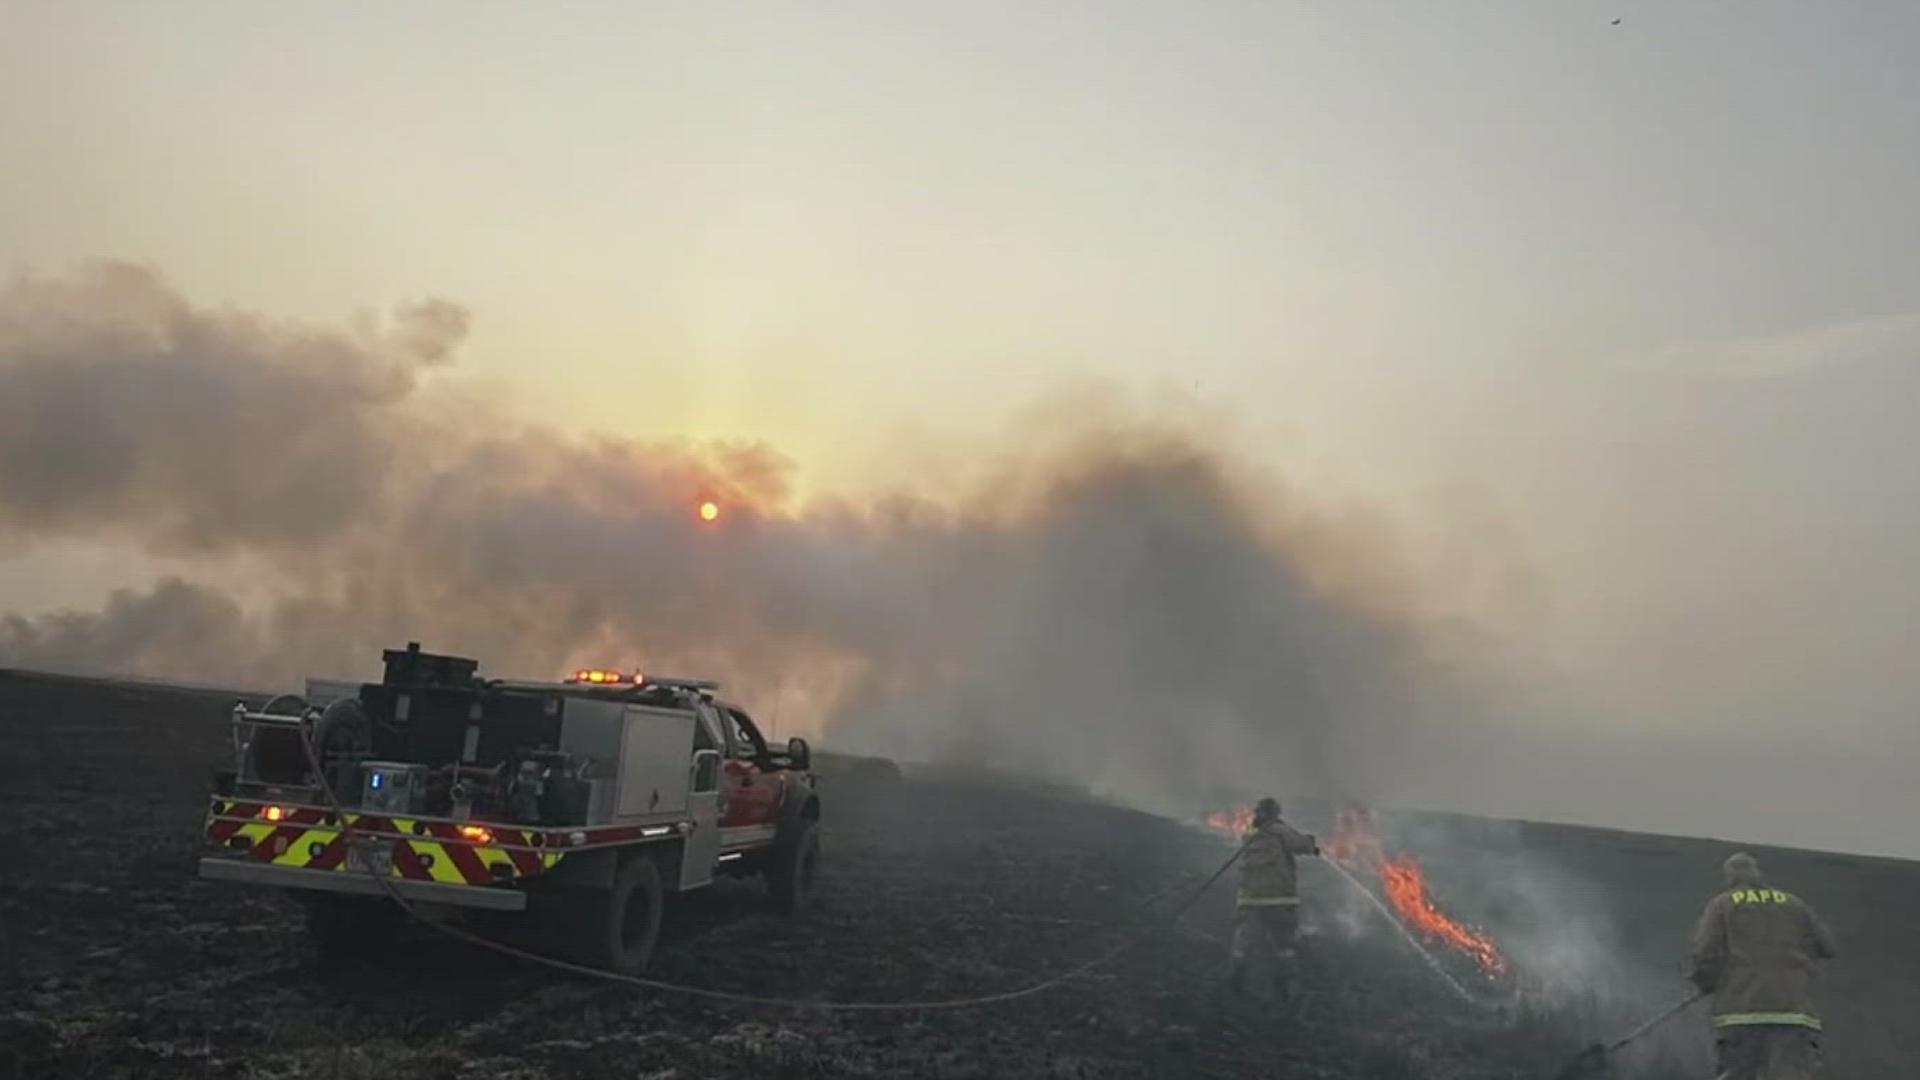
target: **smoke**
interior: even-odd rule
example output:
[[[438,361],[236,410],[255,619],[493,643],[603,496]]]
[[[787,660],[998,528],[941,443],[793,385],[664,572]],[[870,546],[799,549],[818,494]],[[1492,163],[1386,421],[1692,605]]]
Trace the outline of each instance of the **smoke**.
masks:
[[[464,311],[439,300],[399,312],[392,335],[327,331],[273,323],[241,313],[194,309],[149,269],[111,262],[72,280],[24,279],[0,294],[0,538],[80,536],[118,540],[159,552],[204,552],[256,548],[307,548],[345,530],[364,516],[388,513],[386,476],[406,440],[395,421],[394,406],[412,392],[419,366],[443,358],[465,330]]]
[[[134,671],[158,674],[202,674],[204,656],[223,652],[242,653],[253,646],[254,629],[238,604],[224,594],[169,577],[144,593],[117,589],[100,612],[64,612],[29,620],[16,614],[0,615],[0,653],[9,664],[58,670],[89,671]]]
[[[369,673],[381,649],[412,641],[481,658],[485,672],[530,676],[597,662],[719,677],[736,698],[782,727],[901,754],[952,757],[1045,773],[1160,808],[1187,810],[1225,784],[1369,792],[1393,781],[1382,768],[1432,768],[1409,752],[1409,733],[1442,730],[1474,708],[1451,635],[1425,616],[1379,528],[1326,512],[1273,478],[1258,475],[1193,424],[1088,398],[1053,403],[1046,432],[1003,449],[980,488],[937,500],[906,492],[865,502],[796,503],[795,464],[766,445],[593,437],[527,426],[497,404],[465,402],[440,374],[468,329],[467,311],[438,299],[337,329],[195,307],[150,269],[106,263],[69,278],[23,278],[0,292],[0,540],[16,546],[86,539],[194,562],[193,576],[114,596],[96,613],[9,614],[0,625],[0,663],[273,684],[312,674]],[[719,522],[701,522],[692,509],[708,498],[725,508]]]
[[[1645,842],[1664,856],[1676,853],[1661,841],[1600,832],[1580,834],[1528,823],[1421,813],[1383,815],[1389,847],[1415,852],[1446,907],[1490,934],[1514,968],[1519,1007],[1533,1019],[1550,1023],[1570,1046],[1614,1040],[1693,991],[1685,979],[1688,926],[1663,907],[1622,900],[1621,869],[1646,855],[1632,845]],[[1613,1074],[1627,1079],[1703,1074],[1709,1064],[1697,1010],[1646,1035],[1611,1061]]]

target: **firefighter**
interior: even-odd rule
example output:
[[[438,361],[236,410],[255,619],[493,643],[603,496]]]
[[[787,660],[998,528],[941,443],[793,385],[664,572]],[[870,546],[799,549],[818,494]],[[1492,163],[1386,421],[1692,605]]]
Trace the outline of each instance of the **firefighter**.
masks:
[[[1814,1011],[1810,988],[1817,962],[1834,956],[1833,937],[1807,904],[1792,894],[1767,885],[1753,856],[1740,852],[1727,859],[1723,867],[1727,888],[1708,903],[1692,935],[1693,983],[1713,996],[1712,1015],[1720,1080],[1807,1080],[1820,1068],[1820,1021]]]
[[[1266,1000],[1286,993],[1291,980],[1298,912],[1296,856],[1320,854],[1315,839],[1282,821],[1278,800],[1267,796],[1257,802],[1251,828],[1244,837],[1234,931],[1231,944],[1228,983],[1235,992],[1247,993],[1246,977],[1249,966],[1258,966],[1268,973],[1254,992]]]

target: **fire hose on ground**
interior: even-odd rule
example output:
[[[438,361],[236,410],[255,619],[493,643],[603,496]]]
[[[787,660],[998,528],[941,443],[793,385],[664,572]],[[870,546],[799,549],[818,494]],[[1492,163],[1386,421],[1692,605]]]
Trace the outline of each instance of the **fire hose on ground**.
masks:
[[[383,894],[411,920],[456,940],[515,959],[582,976],[663,992],[736,1004],[803,1010],[849,1012],[922,1012],[965,1009],[1021,999],[1051,990],[1115,961],[1185,915],[1246,852],[1244,842],[1174,910],[1149,928],[1087,961],[1051,977],[1012,990],[960,998],[913,1001],[825,1001],[757,995],[668,982],[591,967],[521,949],[421,915],[392,882],[370,862],[366,870]],[[1655,1016],[1627,1035],[1608,1044],[1592,1044],[1573,1059],[1554,1079],[1571,1080],[1603,1065],[1608,1056],[1636,1041],[1704,996],[1697,993]],[[1383,903],[1337,860],[1327,860],[1351,886],[1364,895],[1462,1001],[1473,1005],[1477,1000],[1423,947]],[[341,824],[343,842],[350,844],[357,838],[351,820],[337,798],[304,728],[299,731],[302,750],[332,811]],[[1172,887],[1148,898],[1149,904],[1170,894]]]
[[[1611,1056],[1642,1038],[1707,995],[1697,991],[1656,1014],[1625,1035],[1607,1043],[1593,1043],[1579,1052],[1554,1076],[1553,1080],[1573,1080],[1602,1070]],[[1328,863],[1358,892],[1369,900],[1387,922],[1395,927],[1408,945],[1425,960],[1428,967],[1465,1003],[1481,1004],[1456,978],[1454,978],[1374,893],[1337,859],[1327,859]]]
[[[1554,1080],[1576,1080],[1580,1076],[1596,1073],[1604,1068],[1609,1057],[1640,1039],[1667,1021],[1675,1017],[1706,996],[1705,992],[1695,992],[1647,1020],[1627,1034],[1609,1043],[1594,1043],[1585,1048],[1554,1076]]]
[[[1240,858],[1246,849],[1243,843],[1169,915],[1119,945],[1055,976],[1007,991],[961,998],[889,1002],[840,1002],[756,995],[668,982],[591,967],[521,949],[421,915],[388,877],[369,863],[367,874],[408,919],[457,940],[509,957],[577,975],[669,993],[730,1003],[802,1010],[850,1012],[895,1012],[957,1010],[1016,1000],[1046,992],[1112,962],[1180,919]],[[298,731],[302,750],[332,811],[341,824],[341,842],[351,844],[358,838],[352,823],[333,790],[304,726]]]

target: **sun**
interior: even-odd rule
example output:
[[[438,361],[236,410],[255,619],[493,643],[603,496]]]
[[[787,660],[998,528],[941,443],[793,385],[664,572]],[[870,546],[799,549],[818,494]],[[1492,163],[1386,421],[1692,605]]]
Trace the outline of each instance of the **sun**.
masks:
[[[720,507],[714,501],[705,501],[700,504],[698,511],[700,518],[704,521],[711,522],[717,520],[720,515]]]

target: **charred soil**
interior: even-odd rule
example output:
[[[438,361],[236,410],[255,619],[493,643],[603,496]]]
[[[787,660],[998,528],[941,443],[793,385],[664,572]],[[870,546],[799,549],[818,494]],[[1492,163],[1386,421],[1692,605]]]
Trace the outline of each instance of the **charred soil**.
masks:
[[[376,959],[323,963],[304,935],[298,908],[282,895],[203,882],[193,876],[209,769],[226,755],[225,694],[0,673],[0,745],[14,818],[0,857],[0,1078],[462,1078],[564,1080],[610,1077],[1122,1077],[1479,1078],[1547,1076],[1578,1044],[1576,1032],[1550,1018],[1524,1022],[1459,1003],[1392,940],[1310,938],[1304,943],[1295,1004],[1279,1011],[1242,1005],[1219,985],[1231,908],[1231,879],[1215,887],[1176,928],[1152,917],[1202,881],[1230,850],[1204,831],[1064,792],[984,775],[858,765],[822,755],[823,864],[814,905],[801,917],[773,915],[757,882],[727,882],[674,904],[650,975],[674,982],[812,1001],[926,1000],[994,993],[1052,976],[1136,936],[1142,942],[1109,966],[1020,1002],[953,1011],[857,1014],[734,1006],[581,979],[503,958],[418,930]]]

